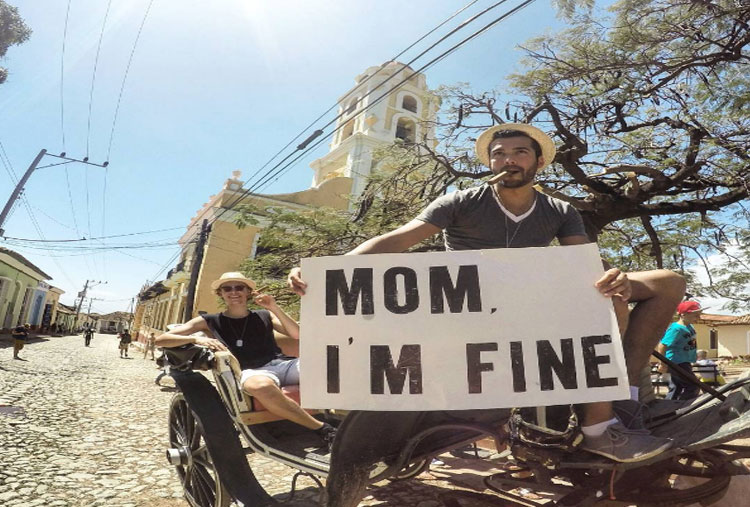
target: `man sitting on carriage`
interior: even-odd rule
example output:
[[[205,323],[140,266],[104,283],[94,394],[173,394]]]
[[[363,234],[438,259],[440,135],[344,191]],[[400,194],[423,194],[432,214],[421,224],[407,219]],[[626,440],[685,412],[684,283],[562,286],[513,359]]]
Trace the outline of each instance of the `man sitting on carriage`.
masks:
[[[238,360],[242,369],[241,384],[243,390],[258,400],[271,413],[315,431],[330,448],[335,434],[335,428],[314,418],[283,393],[280,387],[299,384],[299,359],[285,356],[277,344],[274,335],[274,330],[295,339],[299,340],[299,324],[280,308],[272,296],[255,292],[256,283],[239,272],[227,272],[210,285],[226,304],[226,310],[222,313],[201,315],[157,337],[156,346],[169,348],[189,344],[203,346],[215,351],[230,351]],[[247,306],[251,297],[263,310],[249,310]],[[202,331],[206,336],[188,336]]]
[[[349,254],[393,253],[401,252],[443,230],[446,250],[537,247],[548,246],[556,237],[562,246],[589,243],[580,213],[567,203],[536,191],[533,186],[535,175],[553,160],[556,152],[553,140],[539,129],[525,124],[505,124],[490,128],[480,135],[476,142],[476,156],[495,174],[494,183],[458,191],[436,199],[415,219],[392,232],[370,239],[353,250]],[[645,431],[639,414],[638,389],[641,371],[668,324],[674,309],[684,295],[685,282],[678,274],[665,270],[626,274],[617,269],[610,269],[594,284],[604,296],[612,298],[620,323],[628,322],[623,339],[632,399],[614,403],[601,402],[584,405],[582,427],[584,435],[583,449],[621,462],[635,462],[653,457],[671,446],[671,440],[650,435]],[[294,268],[289,276],[289,287],[302,296],[306,287],[299,268]],[[628,318],[628,301],[637,303]]]

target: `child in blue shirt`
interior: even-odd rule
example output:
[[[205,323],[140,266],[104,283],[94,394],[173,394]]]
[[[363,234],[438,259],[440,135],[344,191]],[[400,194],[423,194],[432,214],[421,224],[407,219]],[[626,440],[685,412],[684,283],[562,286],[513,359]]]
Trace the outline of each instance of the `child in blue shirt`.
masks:
[[[687,373],[693,376],[692,365],[697,359],[697,351],[696,332],[692,324],[699,319],[703,310],[696,301],[684,301],[677,306],[678,320],[669,326],[657,349],[661,353]],[[698,393],[698,388],[694,385],[688,383],[677,375],[672,374],[666,399],[683,400],[695,398]],[[662,372],[666,371],[666,366],[662,364]]]

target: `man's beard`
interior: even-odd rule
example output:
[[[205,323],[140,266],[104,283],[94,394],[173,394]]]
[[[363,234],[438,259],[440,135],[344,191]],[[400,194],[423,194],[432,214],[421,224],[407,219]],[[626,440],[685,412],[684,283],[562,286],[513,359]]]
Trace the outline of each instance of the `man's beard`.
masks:
[[[537,172],[537,167],[524,168],[520,166],[506,166],[501,170],[503,171],[511,169],[520,169],[521,179],[517,179],[516,173],[512,175],[513,179],[504,178],[500,181],[500,185],[506,188],[520,188],[533,182]]]

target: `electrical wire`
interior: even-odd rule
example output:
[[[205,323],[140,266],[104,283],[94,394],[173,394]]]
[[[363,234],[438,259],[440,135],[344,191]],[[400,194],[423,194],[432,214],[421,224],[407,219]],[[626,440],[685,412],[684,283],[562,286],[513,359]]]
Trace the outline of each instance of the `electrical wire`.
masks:
[[[379,88],[383,86],[402,71],[446,39],[469,24],[490,11],[506,2],[508,0],[500,0],[482,11],[470,17],[430,46],[416,57],[411,59],[407,64],[402,64],[401,68],[369,91],[358,100],[361,102]],[[213,217],[210,223],[214,223],[227,211],[233,209],[236,205],[275,175],[280,174],[280,170],[272,173],[282,164],[295,155],[296,151],[293,151],[269,170],[260,180],[243,191],[236,199],[221,210],[217,216]],[[373,102],[352,113],[343,112],[327,123],[321,128],[326,128],[342,117],[349,114],[354,117],[368,110],[399,88],[404,83],[419,72],[430,65],[427,65],[416,71],[384,93]],[[305,149],[303,147],[304,143],[297,148],[298,151],[304,149],[304,151],[287,165],[282,167],[282,170],[290,166],[345,126],[340,125],[325,137]],[[451,16],[437,27],[429,32],[406,49],[410,48],[474,3],[472,2]],[[404,50],[395,57],[381,66],[379,70],[402,55],[407,50]],[[259,172],[257,171],[244,182],[243,187]],[[366,78],[371,79],[377,72]],[[468,41],[464,40],[459,46]],[[332,110],[335,106],[328,109],[328,111]],[[262,167],[267,167],[267,163]],[[287,146],[293,143],[289,142]],[[197,230],[193,235],[197,234]]]
[[[280,177],[282,173],[288,171],[296,162],[329,138],[345,125],[340,125],[331,132],[311,145],[305,146],[301,153],[292,160],[279,168],[283,164],[297,152],[292,152],[270,169],[255,183],[240,193],[240,196],[209,220],[209,224],[215,223],[225,213],[230,210],[246,197],[271,183],[271,178]],[[494,26],[508,17],[534,2],[536,0],[527,0],[506,12],[448,49],[412,73],[386,92],[382,94],[374,101],[350,114],[354,117],[370,109],[403,84],[414,76],[442,60],[470,41],[484,33]],[[508,0],[501,0],[458,26],[462,28],[490,10],[502,4]],[[420,57],[458,30],[454,29],[450,34],[441,38],[439,42],[432,45],[429,49],[422,52],[419,56]],[[152,279],[156,279],[168,266],[164,266]],[[417,59],[415,58],[403,66],[399,72],[407,67]],[[343,113],[326,125],[327,127],[343,115]],[[188,239],[193,238],[200,232],[196,230]],[[177,257],[174,256],[167,265]],[[374,87],[369,93],[378,88]]]
[[[118,117],[121,103],[123,96],[126,83],[136,50],[140,38],[144,27],[151,10],[154,0],[150,0],[138,30],[126,67],[120,89],[117,101],[112,123],[106,158],[106,160],[109,160],[113,143],[116,124]]]
[[[62,147],[64,152],[66,143],[65,138],[64,115],[64,65],[67,33],[70,10],[72,0],[68,0],[64,24],[61,55],[60,76],[60,111],[61,125]]]
[[[459,14],[474,4],[477,0],[470,2],[454,13],[441,23],[416,40],[405,49],[389,60],[380,66],[379,70],[383,68],[391,61],[396,60],[407,51],[426,38]],[[246,180],[243,186],[249,182],[256,175],[266,167],[280,154],[291,145],[317,122],[332,110],[336,108],[338,104],[337,102],[317,118],[309,125],[298,134],[270,159],[258,170]],[[158,272],[150,278],[155,281],[179,256],[179,252],[168,259]],[[229,209],[233,207],[248,195],[246,191],[235,202],[231,203],[229,208],[222,208],[219,214],[209,223],[213,223],[217,220]],[[357,85],[357,89],[378,74],[375,72]],[[201,232],[197,230],[188,237],[188,242],[193,242],[194,238]],[[277,167],[291,156],[290,154],[273,167]]]
[[[410,67],[410,65],[433,49],[448,38],[474,21],[509,0],[500,0],[482,11],[467,19],[427,48],[407,63],[402,65],[400,69],[393,73],[362,96],[357,98],[358,103],[362,103],[367,98],[380,88],[385,86],[388,82],[395,78],[400,72]],[[384,96],[388,96],[399,88],[399,86],[418,73],[414,71],[410,76],[391,88],[383,94],[374,102],[353,112],[349,112],[345,109],[340,113],[316,131],[322,133],[322,130],[333,124],[345,116],[351,116],[352,118],[371,108],[381,100]],[[380,66],[380,68],[373,74],[367,77],[365,82],[375,75],[388,64],[397,60],[405,51],[403,51],[395,57]],[[271,171],[294,155],[297,152],[292,152],[279,162]],[[252,176],[245,181],[244,186],[261,171],[260,170],[255,172]],[[341,129],[345,125],[340,125],[331,134]],[[358,85],[349,95],[351,95],[362,85]],[[321,117],[334,108],[335,104],[325,113]],[[298,147],[298,151],[306,144],[304,143]],[[242,200],[247,194],[238,198],[238,200]],[[413,43],[409,48],[413,47],[417,43]],[[318,146],[321,142],[317,142],[314,146]],[[450,19],[455,18],[455,14],[449,18]],[[435,32],[432,29],[429,33]],[[306,150],[305,153],[309,152],[311,150]],[[325,138],[324,139],[330,138],[330,135]],[[232,203],[229,208],[233,207]],[[443,26],[444,22],[439,26]]]
[[[75,209],[74,207],[71,189],[69,175],[67,166],[64,167],[65,172],[65,176],[67,192],[68,197],[72,216],[74,225],[74,229],[77,236],[81,236],[79,229],[76,217]]]
[[[435,27],[427,32],[403,50],[379,66],[375,72],[369,75],[352,90],[349,94],[354,94],[357,90],[361,88],[391,62],[397,61],[400,57],[415,46],[454,18],[477,2],[479,0],[472,0]],[[306,127],[301,130],[297,135],[275,154],[262,166],[251,175],[246,181],[251,180],[271,163],[275,159],[319,121],[338,106],[338,101],[321,114]]]
[[[91,123],[93,99],[97,69],[103,37],[112,2],[112,0],[108,0],[106,10],[102,24],[96,52],[92,76],[90,91],[90,98],[88,112],[87,127],[86,150],[86,156],[88,157],[90,153],[89,146],[91,127]]]
[[[124,237],[149,234],[160,232],[174,231],[175,230],[183,229],[185,227],[172,227],[174,228],[155,229],[157,230],[144,231],[114,235],[90,238],[65,239],[57,240],[38,240],[26,238],[6,237],[6,239],[33,242],[39,242],[41,241],[57,243],[70,242],[75,242],[97,240],[101,240]]]
[[[382,94],[371,103],[351,114],[353,117],[363,113],[381,101],[391,93],[414,76],[442,60],[457,50],[462,46],[485,32],[498,23],[536,0],[526,0],[497,18],[439,55],[403,79],[390,90]],[[280,176],[284,172],[288,171],[298,160],[335,134],[338,130],[342,129],[344,125],[339,126],[307,148],[300,154],[288,163],[280,168],[277,167],[287,159],[285,159],[270,170],[258,181],[250,187],[244,190],[238,198],[225,209],[229,210],[248,195],[256,192],[271,183],[271,178]],[[508,0],[503,0],[491,6],[494,7]],[[213,221],[218,220],[219,214]]]
[[[1,140],[0,142],[0,159],[5,167],[14,185],[16,185],[18,181],[18,177],[8,157],[4,146]]]

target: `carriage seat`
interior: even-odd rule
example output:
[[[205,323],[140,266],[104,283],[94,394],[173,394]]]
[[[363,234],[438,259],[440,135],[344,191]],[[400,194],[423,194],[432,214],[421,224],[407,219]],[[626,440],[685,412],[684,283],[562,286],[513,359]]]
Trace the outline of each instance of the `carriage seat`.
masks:
[[[254,398],[242,390],[240,382],[241,374],[241,368],[236,357],[228,351],[217,351],[215,355],[215,363],[212,371],[220,394],[224,400],[228,411],[232,417],[247,425],[259,424],[274,421],[283,420],[283,418],[275,415],[265,409],[260,401]],[[289,397],[299,403],[300,393],[298,384],[282,387],[282,392]],[[318,411],[308,410],[310,414]]]

